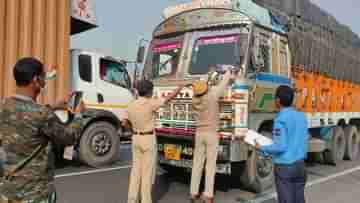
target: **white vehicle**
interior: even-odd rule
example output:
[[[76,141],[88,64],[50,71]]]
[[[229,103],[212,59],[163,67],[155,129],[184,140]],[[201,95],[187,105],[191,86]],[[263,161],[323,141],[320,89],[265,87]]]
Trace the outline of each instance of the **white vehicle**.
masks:
[[[71,50],[72,74],[71,87],[72,91],[79,91],[84,93],[82,98],[85,103],[86,107],[110,111],[120,119],[123,117],[123,114],[126,107],[134,98],[131,91],[132,85],[131,80],[126,68],[127,64],[126,61],[119,61],[115,58],[98,53],[79,50]]]
[[[71,50],[71,91],[73,92],[71,106],[73,106],[81,99],[85,105],[86,109],[82,116],[82,133],[76,148],[79,152],[80,160],[85,163],[92,166],[99,166],[108,164],[118,159],[119,155],[120,139],[127,138],[131,135],[130,130],[122,129],[120,123],[123,118],[123,114],[127,105],[135,99],[132,90],[132,84],[126,68],[127,63],[99,53],[80,50]]]

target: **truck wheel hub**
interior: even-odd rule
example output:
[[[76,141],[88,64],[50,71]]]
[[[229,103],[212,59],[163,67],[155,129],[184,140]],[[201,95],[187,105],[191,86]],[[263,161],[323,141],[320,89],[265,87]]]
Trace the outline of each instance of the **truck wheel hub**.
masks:
[[[103,155],[110,151],[111,145],[111,139],[107,135],[103,133],[98,133],[100,134],[95,135],[92,140],[92,151],[97,155]]]

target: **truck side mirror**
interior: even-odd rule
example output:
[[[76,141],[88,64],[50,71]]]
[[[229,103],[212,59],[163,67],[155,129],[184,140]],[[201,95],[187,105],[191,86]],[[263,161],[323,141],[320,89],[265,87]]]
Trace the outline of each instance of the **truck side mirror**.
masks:
[[[145,54],[145,47],[144,46],[140,46],[138,50],[137,57],[137,63],[143,63]]]

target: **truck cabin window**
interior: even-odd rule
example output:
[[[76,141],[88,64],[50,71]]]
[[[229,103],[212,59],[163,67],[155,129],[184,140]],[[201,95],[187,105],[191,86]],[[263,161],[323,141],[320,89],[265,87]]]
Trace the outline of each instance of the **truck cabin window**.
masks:
[[[243,56],[246,49],[246,46],[241,46],[240,42],[240,38],[244,38],[244,45],[246,45],[247,35],[224,35],[226,36],[221,36],[203,37],[198,39],[195,43],[192,55],[191,63],[189,69],[189,73],[193,75],[200,75],[207,74],[210,70],[211,67],[222,64],[227,65],[240,66],[243,59]]]
[[[120,86],[127,89],[131,87],[131,82],[126,70],[126,65],[121,63],[116,62],[105,59],[101,59],[100,62],[100,77],[101,79],[114,85]]]
[[[153,55],[152,60],[152,64],[153,70],[152,74],[154,79],[159,78],[170,78],[175,76],[177,70],[177,66],[179,62],[179,58],[181,51],[181,43],[179,42],[174,42],[170,43],[161,43],[153,47],[152,48]]]
[[[270,39],[264,36],[260,36],[262,37],[259,37],[259,43],[257,46],[256,42],[253,46],[251,55],[248,68],[247,69],[247,73],[252,73],[259,72],[270,73],[271,71],[271,55],[272,55],[270,46],[271,42]],[[257,58],[257,62],[255,60],[255,58]],[[261,62],[261,65],[256,63],[259,63]]]
[[[87,55],[79,55],[79,59],[78,57],[79,63],[79,72],[80,78],[84,81],[91,83],[92,81],[92,69],[91,56]]]
[[[284,76],[288,76],[289,64],[288,60],[287,47],[287,43],[288,42],[280,40],[280,74]]]

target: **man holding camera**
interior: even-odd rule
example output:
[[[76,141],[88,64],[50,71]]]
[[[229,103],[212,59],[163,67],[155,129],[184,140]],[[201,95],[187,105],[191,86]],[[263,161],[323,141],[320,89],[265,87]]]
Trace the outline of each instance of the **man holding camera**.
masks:
[[[1,182],[0,187],[0,202],[20,203],[29,202],[54,203],[56,200],[54,182],[54,156],[52,149],[52,144],[73,145],[75,142],[79,131],[73,127],[63,125],[50,108],[36,103],[36,99],[46,84],[46,75],[43,64],[35,58],[23,58],[17,62],[13,70],[13,74],[16,82],[16,95],[12,97],[5,99],[0,107],[0,137],[7,159],[3,166],[4,173],[0,178]]]

